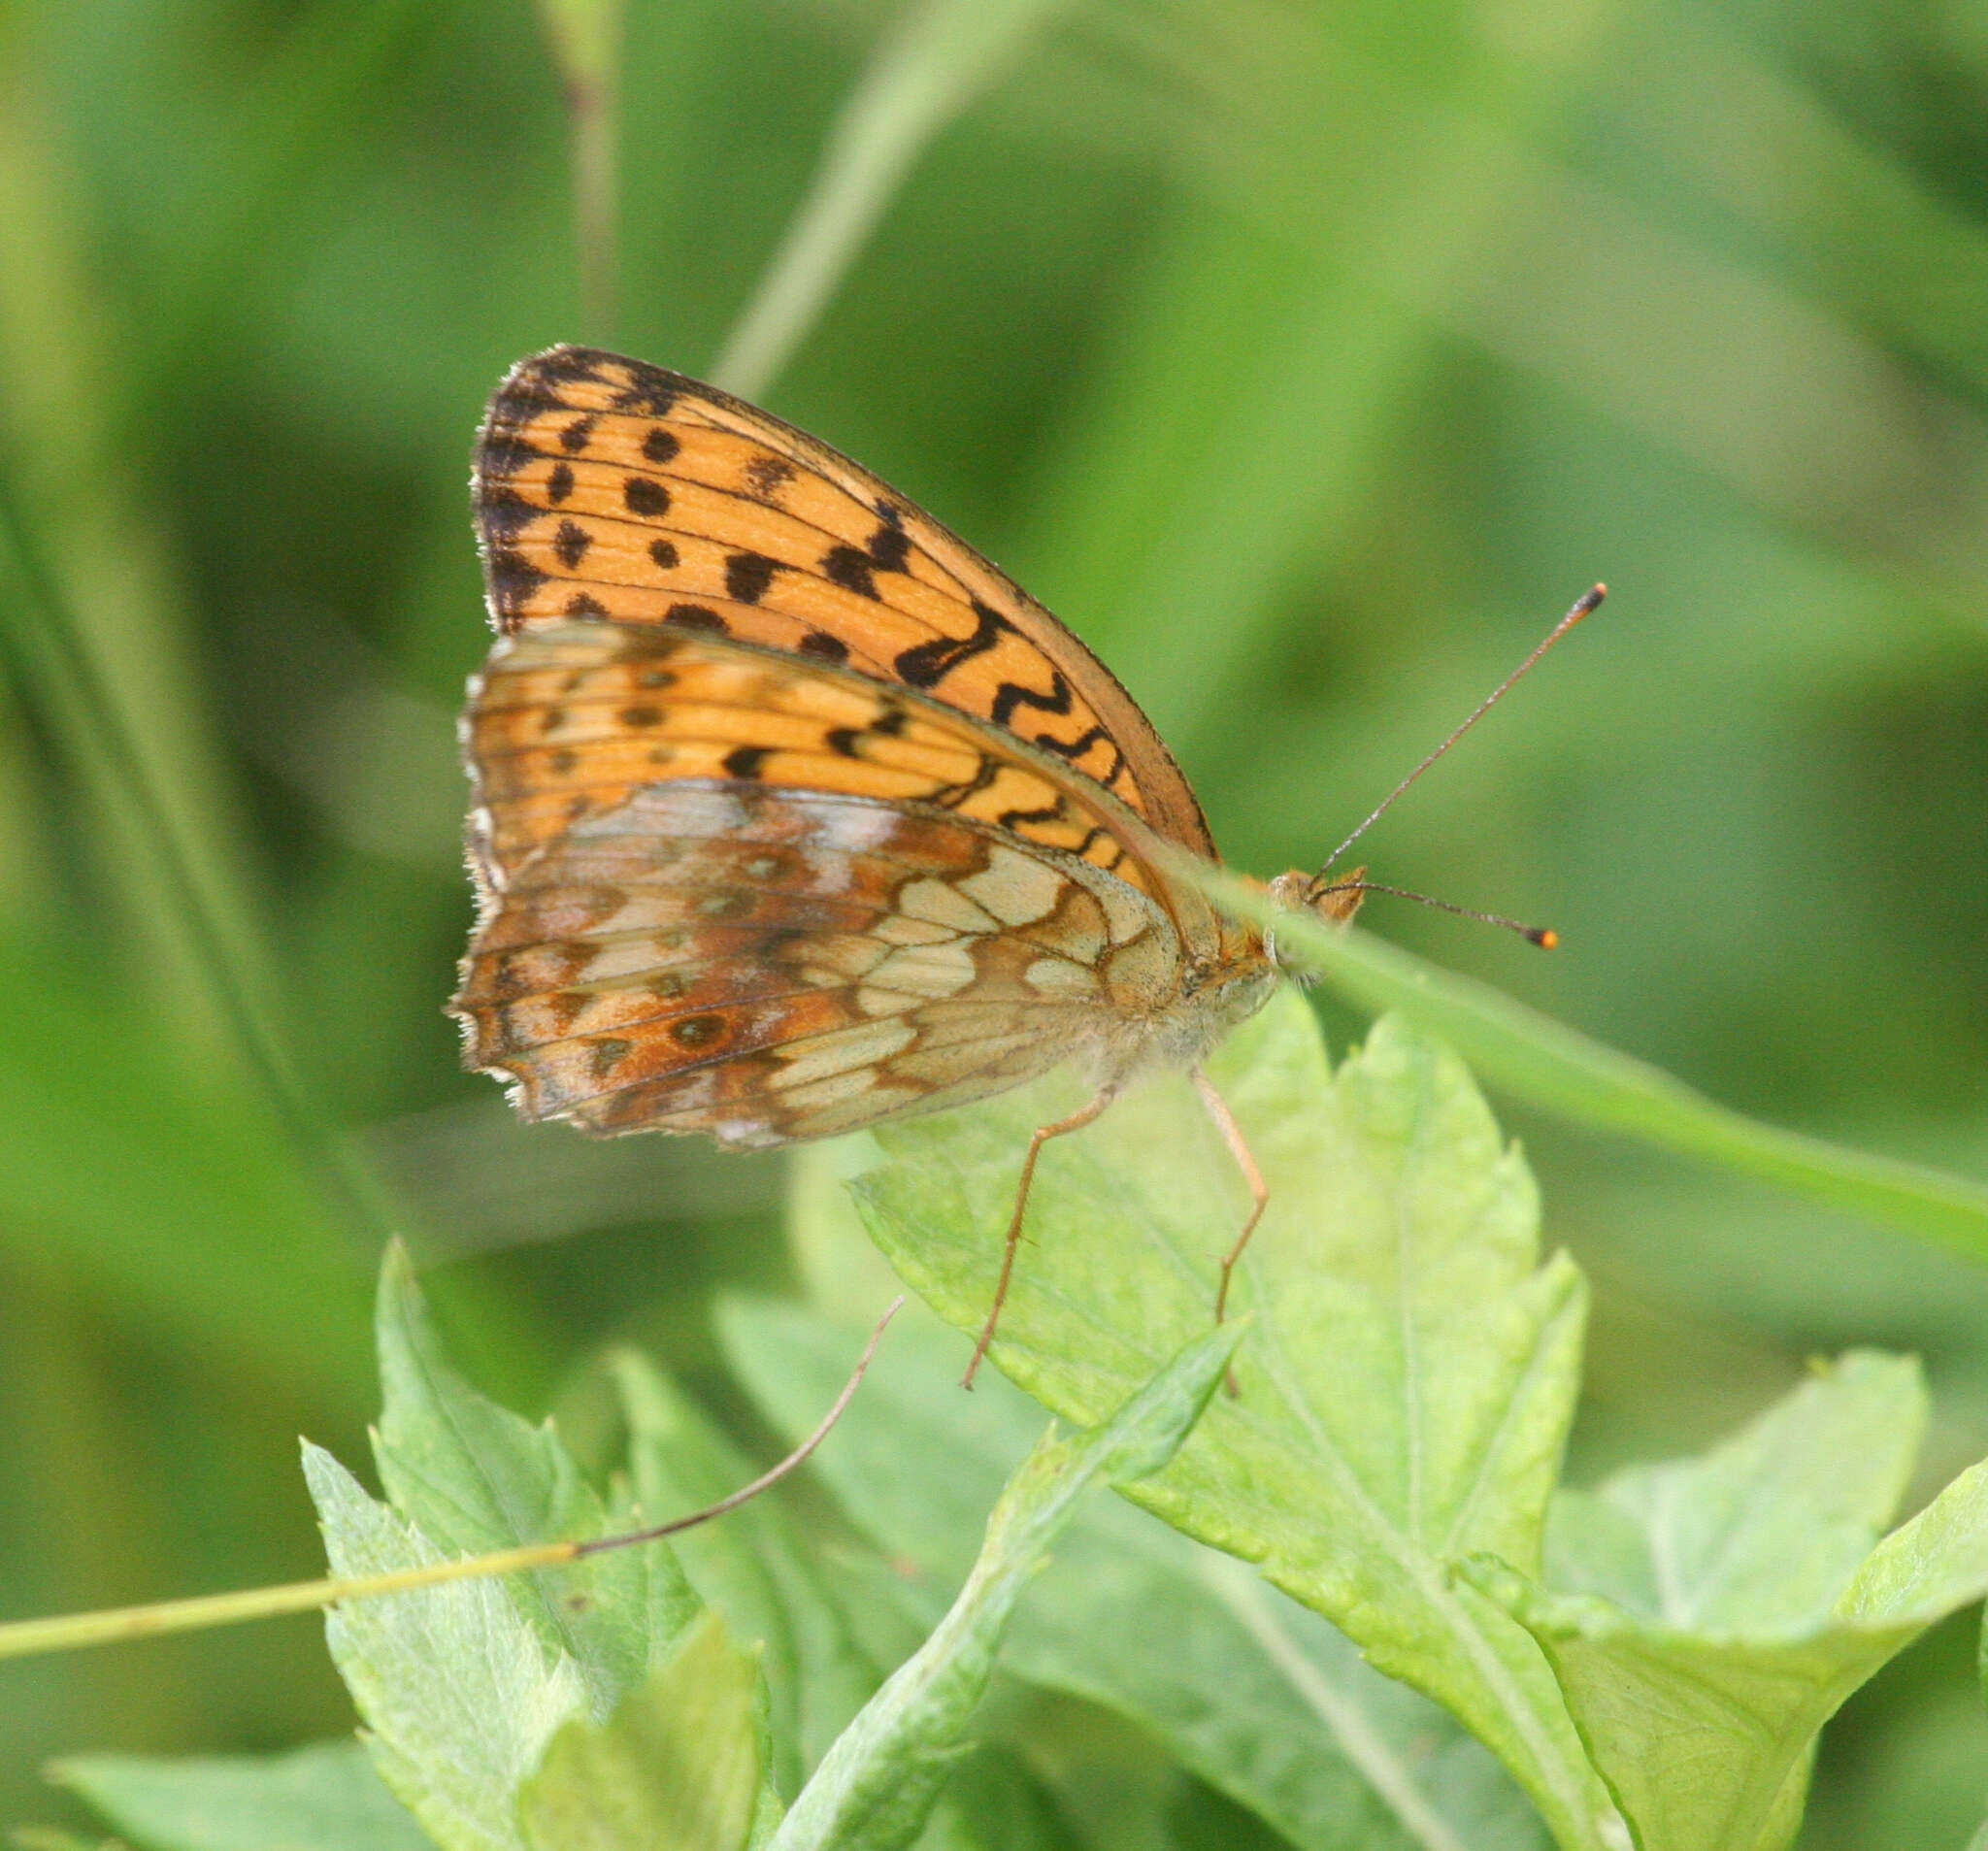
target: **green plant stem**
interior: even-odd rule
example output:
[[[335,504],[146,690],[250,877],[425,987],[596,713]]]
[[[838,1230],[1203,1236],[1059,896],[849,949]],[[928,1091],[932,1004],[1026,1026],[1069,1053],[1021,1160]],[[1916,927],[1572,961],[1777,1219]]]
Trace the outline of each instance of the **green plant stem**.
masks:
[[[583,322],[590,339],[612,345],[614,331],[618,212],[617,145],[619,115],[618,75],[623,19],[621,0],[541,0],[541,16],[562,78],[570,125],[575,230]]]
[[[605,1537],[563,1538],[368,1576],[333,1577],[98,1611],[0,1624],[0,1660],[75,1649],[306,1611],[342,1601],[376,1598],[451,1582],[559,1566],[586,1557],[664,1539],[730,1512],[786,1476],[808,1459],[835,1426],[856,1393],[885,1331],[905,1301],[900,1295],[878,1319],[853,1371],[824,1416],[802,1443],[748,1484],[699,1509],[664,1523]]]
[[[925,147],[1001,70],[1060,0],[927,0],[909,9],[884,38],[840,111],[811,186],[715,367],[715,382],[746,398],[761,398],[813,321]]]
[[[1481,983],[1440,969],[1356,930],[1342,930],[1276,907],[1260,884],[1196,863],[1190,876],[1228,910],[1273,929],[1281,947],[1296,949],[1346,997],[1365,1010],[1399,1008],[1443,1036],[1486,1081],[1566,1119],[1616,1132],[1664,1149],[1736,1171],[1979,1260],[1988,1259],[1988,1186],[1928,1166],[1860,1152],[1753,1119],[1716,1102],[1654,1066],[1614,1050]]]
[[[333,1577],[92,1612],[0,1624],[0,1660],[77,1649],[283,1615],[326,1606],[341,1601],[384,1596],[460,1580],[557,1566],[575,1560],[582,1545],[564,1539],[487,1555],[369,1576]]]

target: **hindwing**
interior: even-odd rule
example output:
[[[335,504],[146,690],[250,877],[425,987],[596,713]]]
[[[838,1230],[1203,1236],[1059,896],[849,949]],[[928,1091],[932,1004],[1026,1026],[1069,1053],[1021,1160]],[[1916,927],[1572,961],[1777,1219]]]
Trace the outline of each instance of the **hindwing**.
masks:
[[[1009,1086],[1173,1006],[1190,968],[1224,956],[1220,925],[1196,892],[1168,878],[1154,836],[1128,808],[1061,761],[936,702],[829,664],[670,626],[594,620],[530,629],[500,642],[473,689],[464,739],[477,787],[471,840],[482,909],[455,1002],[472,1065],[509,1074],[529,1115],[568,1117],[591,1131],[703,1130],[741,1146],[831,1135],[887,1115],[958,1104]]]

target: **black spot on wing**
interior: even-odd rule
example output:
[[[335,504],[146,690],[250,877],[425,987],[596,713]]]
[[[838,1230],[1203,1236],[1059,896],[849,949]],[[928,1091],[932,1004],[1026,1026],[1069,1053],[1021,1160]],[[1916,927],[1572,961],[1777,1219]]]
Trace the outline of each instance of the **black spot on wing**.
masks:
[[[1013,682],[1004,681],[999,685],[990,714],[997,725],[1009,726],[1015,708],[1022,706],[1052,714],[1068,714],[1072,708],[1072,691],[1060,671],[1051,670],[1051,693],[1044,695]]]
[[[864,738],[892,738],[903,734],[909,719],[909,713],[902,708],[891,706],[883,709],[873,721],[859,728],[836,728],[826,735],[826,743],[833,751],[845,756],[860,757],[859,744]]]
[[[1005,829],[1013,830],[1026,823],[1067,820],[1065,808],[1060,800],[1052,805],[1033,810],[1013,809],[1001,812],[997,818],[997,825]]]
[[[1035,734],[1034,743],[1073,763],[1083,757],[1093,746],[1102,744],[1110,747],[1113,755],[1113,761],[1110,770],[1097,779],[1108,786],[1113,786],[1123,774],[1127,763],[1122,750],[1107,729],[1101,724],[1093,727],[1074,741],[1061,741],[1046,733]]]
[[[632,513],[645,518],[658,517],[667,512],[671,504],[670,492],[663,485],[645,477],[633,476],[623,479],[623,502]]]
[[[555,554],[568,571],[576,571],[591,544],[591,537],[572,519],[563,520],[553,539],[552,547]]]
[[[970,797],[992,784],[1002,770],[1001,761],[991,756],[981,754],[975,775],[969,779],[935,791],[929,801],[944,809],[956,809]]]
[[[901,525],[901,516],[886,503],[878,503],[882,518],[863,549],[845,544],[831,547],[821,560],[821,570],[832,581],[874,601],[880,597],[875,581],[877,572],[906,572],[911,541]]]
[[[578,454],[586,448],[596,422],[595,414],[585,413],[574,420],[561,429],[560,439],[561,446],[570,453]]]
[[[565,614],[576,617],[607,617],[610,613],[602,603],[587,593],[580,592],[569,598],[565,607]]]
[[[493,427],[501,423],[517,426],[547,411],[560,409],[564,403],[557,393],[540,359],[525,363],[500,385],[491,402],[490,420]]]
[[[477,463],[479,472],[487,479],[504,479],[514,475],[540,452],[514,429],[493,427],[484,437],[479,448]]]
[[[500,620],[516,620],[547,578],[547,575],[528,561],[523,555],[510,548],[496,548],[489,553],[486,565],[487,581],[492,605]]]
[[[662,425],[656,425],[646,434],[642,447],[645,458],[658,465],[664,465],[673,460],[680,450],[680,443],[674,433]]]
[[[779,562],[753,551],[742,551],[728,556],[725,562],[727,595],[736,602],[749,605],[757,603],[772,582]]]
[[[664,572],[676,571],[679,563],[679,554],[674,543],[665,538],[656,538],[649,543],[648,551],[653,562]]]
[[[878,526],[872,536],[867,550],[870,559],[876,569],[900,572],[905,570],[910,550],[910,538],[900,527],[887,522]]]
[[[848,645],[834,635],[818,630],[812,630],[799,641],[796,652],[838,664],[846,660],[849,653]]]
[[[932,688],[963,662],[995,648],[1005,634],[1013,633],[1013,626],[994,609],[976,599],[972,602],[977,619],[976,629],[966,638],[939,637],[901,651],[894,661],[895,672],[908,683],[920,688]]]
[[[821,571],[830,580],[849,590],[874,601],[880,598],[873,577],[873,562],[867,554],[848,545],[840,545],[828,550],[821,562]]]
[[[610,1076],[613,1071],[632,1050],[632,1043],[624,1038],[601,1038],[589,1043],[589,1064],[592,1076],[597,1080],[604,1080]]]
[[[629,383],[615,394],[615,410],[640,413],[658,418],[666,417],[679,395],[679,378],[662,368],[642,361],[619,359],[617,363],[626,369],[629,376]]]
[[[664,621],[685,628],[713,632],[719,634],[729,634],[729,627],[721,614],[706,607],[685,602],[671,606],[665,613]]]
[[[547,499],[555,505],[562,503],[572,494],[575,484],[574,473],[569,463],[562,461],[557,463],[547,478]]]
[[[611,357],[596,350],[583,347],[563,346],[548,350],[529,362],[530,373],[538,380],[550,383],[566,383],[597,380],[596,362]]]
[[[492,487],[484,483],[478,494],[478,519],[485,540],[495,543],[509,542],[545,512],[508,486]]]
[[[708,1048],[727,1038],[727,1020],[721,1013],[712,1012],[679,1018],[671,1025],[670,1032],[673,1039],[681,1046],[692,1049]]]
[[[777,497],[778,491],[797,474],[794,465],[785,459],[770,452],[762,452],[755,455],[746,464],[744,473],[750,491],[758,500],[771,501]]]
[[[733,749],[723,760],[724,769],[729,777],[745,779],[756,778],[772,748],[752,745],[743,745]]]

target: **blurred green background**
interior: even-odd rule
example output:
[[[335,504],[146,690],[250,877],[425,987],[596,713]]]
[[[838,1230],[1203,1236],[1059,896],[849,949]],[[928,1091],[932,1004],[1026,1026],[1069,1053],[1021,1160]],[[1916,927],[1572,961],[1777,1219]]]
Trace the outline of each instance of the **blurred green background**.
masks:
[[[1767,1118],[1988,1175],[1988,13],[1965,0],[1077,0],[1052,7],[920,155],[767,396],[776,410],[870,463],[1008,566],[1102,652],[1177,747],[1231,859],[1259,873],[1316,860],[1597,577],[1611,603],[1369,840],[1375,876],[1559,926],[1560,955],[1412,908],[1375,903],[1370,923]],[[0,1597],[9,1617],[308,1575],[321,1561],[294,1460],[299,1431],[357,1463],[374,1399],[366,1314],[381,1225],[404,1227],[482,1384],[534,1411],[603,1339],[633,1337],[721,1398],[705,1310],[720,1286],[782,1282],[779,1160],[516,1127],[440,1014],[469,917],[451,714],[486,642],[465,500],[468,444],[490,385],[525,350],[586,337],[698,374],[716,366],[864,72],[906,16],[870,0],[632,0],[620,51],[618,308],[582,305],[562,83],[528,0],[17,0],[0,22]],[[1988,1270],[1506,1107],[1543,1177],[1549,1227],[1597,1283],[1590,1386],[1573,1474],[1704,1444],[1783,1389],[1812,1353],[1868,1341],[1924,1355],[1939,1409],[1921,1493],[1988,1451]],[[0,1668],[0,1822],[60,1813],[37,1768],[59,1751],[272,1749],[350,1727],[314,1620]],[[1908,1654],[1830,1729],[1805,1846],[1960,1846],[1988,1801],[1988,1733],[1968,1616]],[[200,944],[105,728],[51,638],[65,634],[112,693],[222,936]],[[246,1011],[289,1051],[303,1122],[287,1122],[235,1031]]]

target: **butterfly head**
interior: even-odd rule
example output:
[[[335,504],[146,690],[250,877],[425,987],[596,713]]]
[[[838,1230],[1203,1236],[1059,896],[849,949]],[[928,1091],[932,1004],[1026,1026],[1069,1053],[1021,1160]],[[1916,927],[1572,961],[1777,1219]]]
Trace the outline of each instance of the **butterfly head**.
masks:
[[[1343,926],[1352,920],[1368,891],[1364,867],[1342,872],[1290,870],[1270,882],[1270,897],[1279,908],[1309,913],[1328,923]],[[1266,934],[1265,948],[1272,960],[1282,967],[1274,930]],[[1301,982],[1308,980],[1306,972],[1294,972]]]

